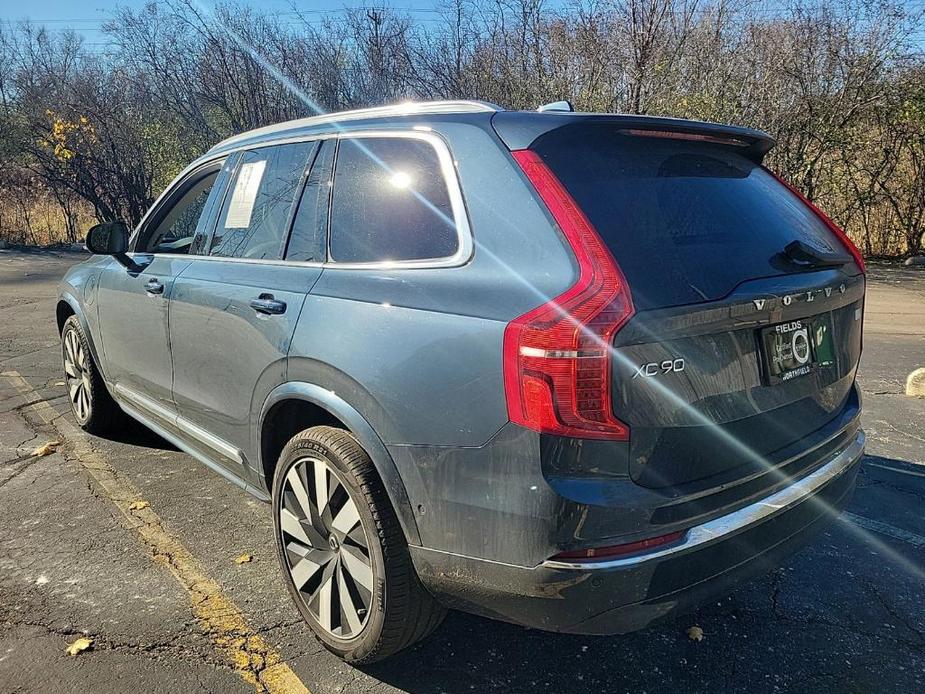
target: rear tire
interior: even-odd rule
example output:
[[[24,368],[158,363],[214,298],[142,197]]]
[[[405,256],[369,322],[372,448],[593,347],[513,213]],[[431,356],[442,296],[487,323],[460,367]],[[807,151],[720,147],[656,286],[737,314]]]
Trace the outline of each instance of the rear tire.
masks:
[[[447,612],[421,585],[411,562],[406,542],[384,487],[367,453],[349,432],[329,426],[315,426],[293,437],[284,447],[274,474],[273,504],[278,553],[288,590],[305,620],[324,647],[349,663],[368,664],[388,657],[430,634],[440,623]]]
[[[112,431],[123,415],[121,410],[110,394],[95,363],[86,337],[76,316],[72,315],[65,322],[61,334],[62,354],[65,376],[65,382],[72,411],[79,427],[92,434],[99,435]]]

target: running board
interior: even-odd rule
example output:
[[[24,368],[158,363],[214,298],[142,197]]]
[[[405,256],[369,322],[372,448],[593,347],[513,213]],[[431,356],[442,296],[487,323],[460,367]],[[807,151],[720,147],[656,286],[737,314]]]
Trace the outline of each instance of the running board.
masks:
[[[140,409],[124,401],[119,403],[123,410],[129,415],[161,437],[198,461],[213,471],[263,502],[269,502],[270,498],[264,491],[248,483],[240,477],[234,474],[207,456],[199,450],[189,445],[186,441],[158,423],[148,416]]]
[[[114,389],[118,396],[127,400],[136,408],[140,408],[149,414],[167,423],[222,456],[244,466],[244,455],[242,451],[231,444],[165,407],[148,396],[139,393],[121,384],[116,384]]]

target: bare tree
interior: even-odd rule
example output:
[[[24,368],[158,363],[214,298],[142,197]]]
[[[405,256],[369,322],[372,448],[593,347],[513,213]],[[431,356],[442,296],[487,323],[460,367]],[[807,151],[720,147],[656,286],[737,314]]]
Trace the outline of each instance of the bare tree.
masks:
[[[788,4],[749,0],[571,0],[553,5],[547,0],[442,0],[423,20],[404,11],[371,5],[322,15],[295,4],[289,12],[273,12],[235,3],[211,7],[189,0],[168,0],[119,10],[105,26],[109,48],[90,51],[75,33],[50,34],[30,24],[0,29],[0,186],[13,193],[0,206],[0,232],[34,242],[40,235],[38,205],[48,202],[63,212],[62,238],[76,238],[75,216],[87,210],[102,219],[137,220],[160,189],[192,158],[231,133],[320,112],[419,98],[481,98],[509,108],[532,109],[547,101],[569,97],[580,109],[668,115],[743,124],[768,130],[778,141],[767,162],[822,205],[855,237],[868,255],[922,252],[925,224],[925,57],[915,39],[925,27],[925,6],[890,0],[788,0]]]

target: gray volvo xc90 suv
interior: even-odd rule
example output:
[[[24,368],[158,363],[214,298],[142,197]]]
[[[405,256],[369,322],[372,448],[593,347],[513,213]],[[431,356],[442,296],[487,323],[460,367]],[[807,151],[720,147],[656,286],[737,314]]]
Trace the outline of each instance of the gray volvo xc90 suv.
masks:
[[[761,165],[774,141],[759,131],[683,120],[564,112],[507,112],[479,102],[438,102],[365,110],[290,122],[238,135],[216,146],[177,177],[130,236],[120,223],[97,225],[87,238],[94,257],[72,269],[62,282],[57,310],[69,394],[78,423],[93,434],[118,426],[123,411],[258,497],[271,502],[283,575],[297,607],[324,645],[352,663],[379,660],[429,634],[450,607],[542,629],[589,634],[624,633],[715,594],[781,560],[848,501],[864,445],[855,375],[861,350],[865,276],[858,250],[828,218]]]

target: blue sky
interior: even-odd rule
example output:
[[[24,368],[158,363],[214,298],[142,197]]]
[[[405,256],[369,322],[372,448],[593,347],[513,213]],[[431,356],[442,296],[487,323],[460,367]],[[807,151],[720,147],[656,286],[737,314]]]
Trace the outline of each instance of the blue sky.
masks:
[[[27,4],[20,0],[0,0],[0,22],[28,19],[51,30],[61,31],[70,27],[81,31],[90,43],[102,42],[104,37],[98,28],[112,15],[114,9],[121,6],[142,7],[146,0],[90,0],[86,2],[76,2],[72,0],[44,0],[39,3]],[[437,0],[312,0],[307,2],[303,0],[296,2],[300,9],[311,12],[340,10],[346,6],[381,5],[409,10],[417,19],[427,19],[435,6]],[[293,0],[242,0],[246,3],[276,12],[287,12],[291,10]],[[206,5],[215,5],[214,0],[203,0]]]
[[[79,3],[72,0],[43,0],[38,3],[27,4],[20,0],[0,0],[0,22],[15,21],[28,18],[37,24],[44,24],[49,30],[62,31],[70,27],[81,31],[92,46],[106,39],[99,28],[111,15],[114,9],[120,6],[142,7],[146,0],[91,0]],[[293,1],[303,10],[310,13],[341,10],[346,6],[385,5],[408,11],[419,21],[435,20],[434,9],[439,0],[242,0],[243,2],[281,13],[290,12]],[[763,12],[772,13],[783,11],[787,4],[785,0],[765,0]],[[925,11],[925,0],[906,0],[905,5],[908,9]],[[916,35],[919,45],[925,45],[925,28]],[[562,5],[566,0],[547,0],[550,6]],[[214,4],[216,0],[199,0],[208,5]]]

